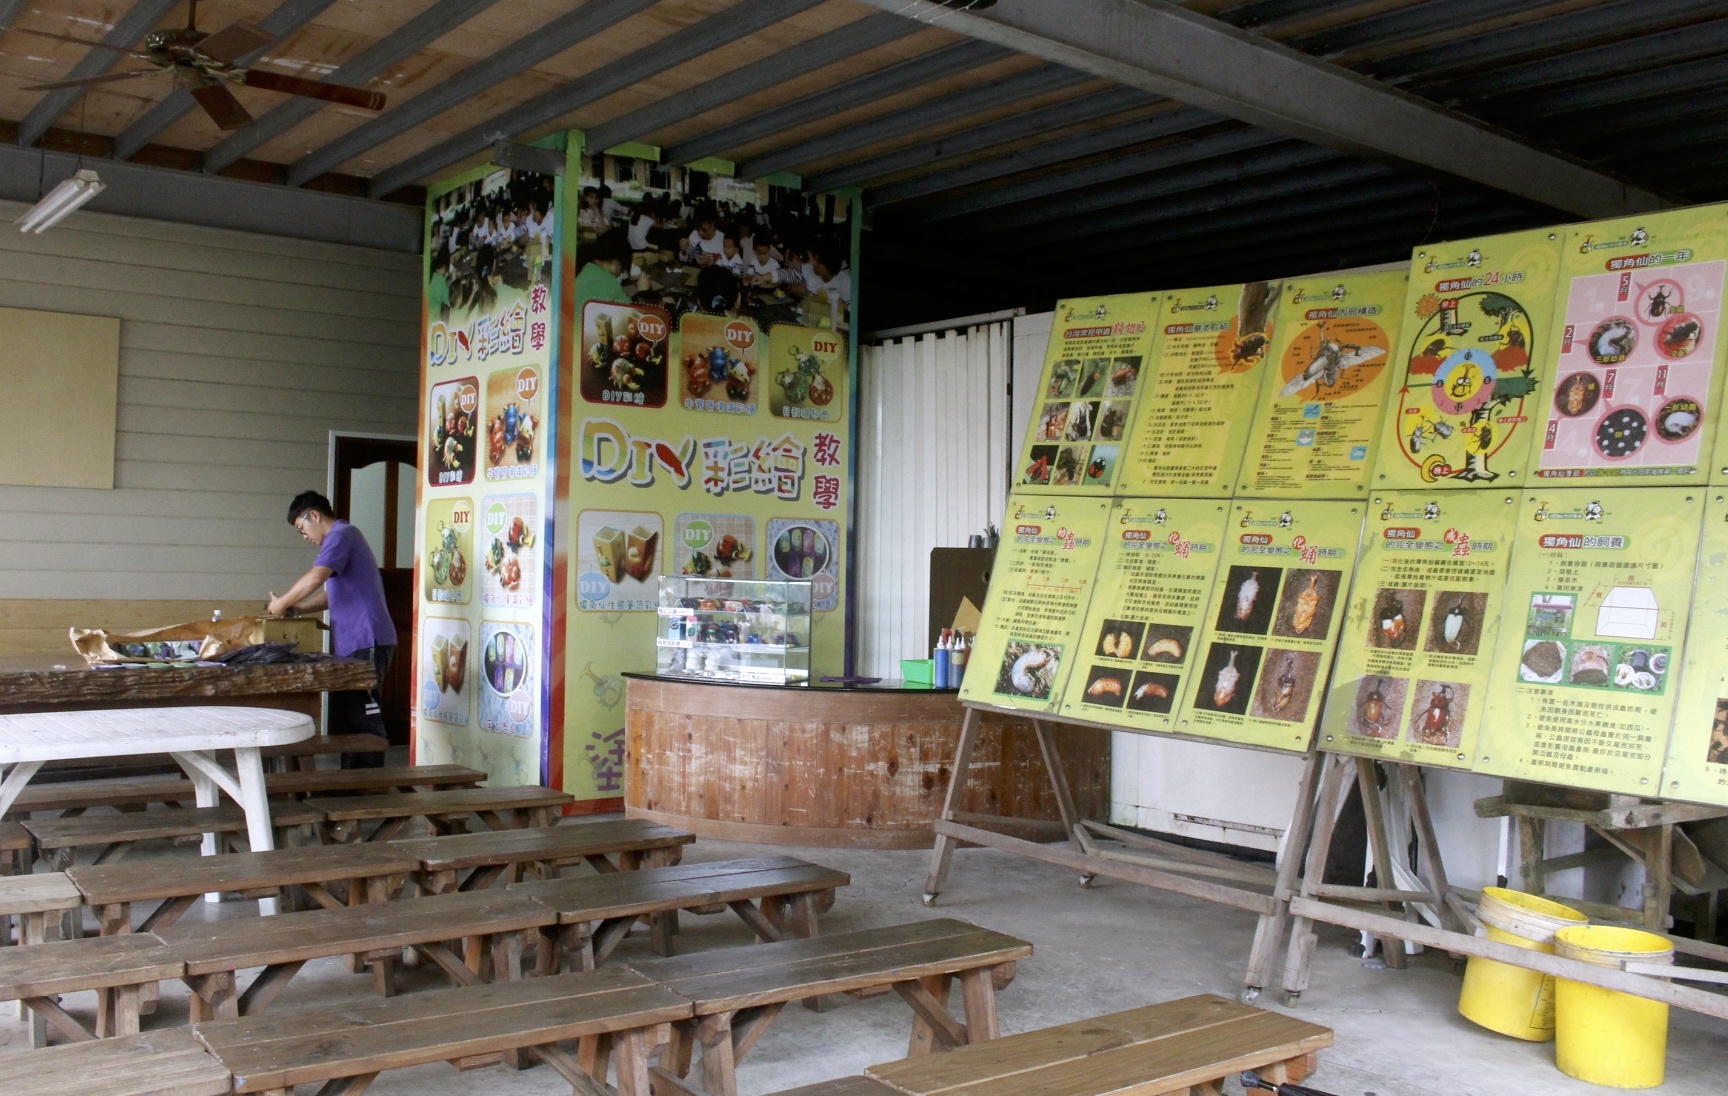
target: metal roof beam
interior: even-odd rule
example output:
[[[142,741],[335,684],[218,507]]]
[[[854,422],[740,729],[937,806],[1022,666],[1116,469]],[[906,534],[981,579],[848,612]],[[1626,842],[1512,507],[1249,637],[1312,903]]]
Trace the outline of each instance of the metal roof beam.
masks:
[[[1487,101],[1520,92],[1545,90],[1559,85],[1637,71],[1713,55],[1728,49],[1728,18],[1610,43],[1491,71],[1435,81],[1416,75],[1411,86],[1419,87],[1423,96],[1438,101]]]
[[[181,0],[138,0],[100,40],[104,44],[120,48],[131,48],[178,5]],[[34,145],[63,113],[89,89],[83,87],[73,87],[47,91],[19,124],[17,143],[26,147]],[[123,55],[115,50],[93,48],[60,79],[65,80],[83,79],[108,73]]]
[[[1219,117],[1193,108],[1180,108],[1149,117],[1024,148],[984,160],[976,161],[870,189],[866,196],[872,206],[885,206],[1098,154],[1219,123]],[[1152,100],[1155,105],[1174,106],[1166,101]],[[906,170],[917,165],[905,164],[898,170]]]
[[[168,96],[158,102],[116,138],[112,158],[119,160],[128,160],[165,129],[196,108],[197,104],[189,91],[176,87]],[[336,0],[287,0],[256,24],[259,28],[271,35],[271,42],[239,58],[237,64],[246,66],[257,60],[270,48],[296,32],[329,7]]]
[[[490,7],[497,0],[438,0],[423,11],[328,74],[324,81],[351,87],[359,87]],[[214,174],[253,150],[322,110],[327,105],[322,101],[293,96],[250,125],[229,135],[205,153],[203,170]]]
[[[590,0],[574,11],[566,14],[473,65],[453,77],[304,156],[290,167],[285,181],[292,186],[304,185],[368,150],[387,141],[595,35],[652,6],[655,0]],[[703,26],[730,13],[724,12],[697,26]],[[495,132],[491,136],[513,136],[515,132]],[[659,47],[675,52],[677,47],[661,43]],[[683,34],[674,34],[670,41],[677,42]],[[695,33],[695,27],[681,33]]]
[[[749,180],[797,168],[1026,99],[1089,82],[1094,77],[1056,65],[1046,65],[871,119],[739,163],[738,176]]]
[[[1135,89],[1116,87],[915,144],[815,175],[806,183],[817,190],[859,183],[931,165],[961,155],[1039,135],[1049,131],[1085,123],[1139,107],[1163,106],[1166,111],[1175,106]],[[975,168],[974,182],[1090,154],[1082,151],[1040,160],[1039,150],[1084,146],[1082,142],[1115,141],[1097,145],[1094,152],[1137,142],[1098,135],[1108,133],[1125,137],[1129,130],[1157,130],[1175,116],[1169,112],[1102,131],[1057,141],[938,174],[947,175]],[[882,194],[907,192],[909,197],[966,184],[952,183],[925,190],[911,189],[913,180],[871,191],[871,204],[886,204]],[[1025,156],[1025,166],[1006,167],[1003,162]],[[1217,117],[1190,111],[1186,117],[1203,116],[1216,123]],[[906,200],[896,196],[885,201]]]
[[[746,0],[669,36],[525,102],[378,174],[369,191],[375,197],[385,196],[417,180],[486,150],[499,136],[510,137],[547,124],[575,110],[818,5],[824,0]],[[349,150],[337,161],[320,150],[294,166],[297,173],[317,156],[321,173],[336,166],[359,151]],[[610,1],[592,0],[575,14]],[[350,148],[341,139],[333,145]],[[627,0],[640,6],[643,0]]]
[[[15,18],[24,8],[27,0],[0,0],[0,34],[7,30]]]
[[[981,41],[967,40],[908,59],[760,113],[662,150],[665,163],[686,164],[745,146],[815,120],[949,76],[1012,56],[1012,52]]]
[[[586,131],[585,140],[588,148],[605,149],[649,136],[667,126],[673,125],[750,95],[902,38],[918,29],[914,23],[880,12],[795,45],[784,51],[655,102]]]
[[[1603,217],[1660,209],[1671,202],[1583,163],[1529,145],[1456,112],[1162,0],[1070,0],[1060,5],[1031,0],[1003,0],[982,11],[956,10],[930,0],[866,0],[873,5],[1292,136],[1359,155],[1392,158],[1452,174],[1584,216]]]
[[[1495,117],[1551,128],[1556,118],[1574,119],[1563,127],[1596,133],[1598,123],[1606,121],[1641,126],[1648,123],[1642,110],[1624,120],[1617,113],[1605,115],[1602,108],[1666,96],[1674,97],[1656,107],[1676,116],[1702,111],[1701,98],[1720,92],[1728,78],[1728,57],[1718,56],[1590,82],[1584,86],[1573,86],[1550,92],[1518,95],[1495,110]],[[1648,125],[1664,119],[1651,115]]]
[[[1436,33],[1468,34],[1472,25],[1482,20],[1501,17],[1550,4],[1553,0],[1446,0],[1442,2],[1417,3],[1314,32],[1283,39],[1290,48],[1318,57],[1336,57],[1364,47],[1383,55],[1397,50],[1400,41],[1414,38],[1426,42]]]

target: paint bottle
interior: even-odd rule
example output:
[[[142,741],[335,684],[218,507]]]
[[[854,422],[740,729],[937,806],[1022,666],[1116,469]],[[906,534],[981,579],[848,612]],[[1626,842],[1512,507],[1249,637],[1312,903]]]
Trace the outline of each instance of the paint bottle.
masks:
[[[949,686],[958,689],[962,684],[969,655],[969,646],[964,633],[956,631],[953,637],[950,660]]]
[[[949,645],[950,629],[943,629],[933,653],[933,688],[944,689],[949,687],[949,677],[951,666],[951,651]]]

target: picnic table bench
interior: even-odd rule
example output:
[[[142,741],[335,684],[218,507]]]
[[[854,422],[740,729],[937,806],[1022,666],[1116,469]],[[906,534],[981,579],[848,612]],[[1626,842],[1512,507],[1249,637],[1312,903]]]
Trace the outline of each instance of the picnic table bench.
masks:
[[[156,937],[139,934],[60,941],[7,949],[0,953],[0,1001],[21,1001],[32,1011],[32,1045],[45,1046],[49,1027],[74,1042],[138,1033],[141,988],[182,974],[184,966]],[[56,994],[94,989],[99,996],[93,1033],[60,1007]]]
[[[575,800],[569,793],[539,786],[492,788],[473,787],[309,799],[306,805],[326,815],[326,835],[332,842],[387,841],[397,836],[406,823],[416,817],[425,817],[436,834],[449,834],[469,816],[477,816],[493,830],[552,826],[560,809]],[[378,823],[368,834],[363,828],[367,822]]]
[[[583,860],[600,873],[631,872],[641,867],[645,859],[676,863],[683,847],[696,839],[690,832],[639,819],[624,819],[439,836],[427,839],[396,839],[392,844],[420,861],[419,885],[430,894],[474,890],[495,885],[501,879],[507,884],[517,882],[523,868],[537,866],[545,874],[562,865]]]
[[[154,805],[177,805],[194,801],[196,790],[193,782],[179,777],[145,776],[85,781],[70,781],[26,786],[9,809],[7,817],[23,817],[39,811],[81,812],[98,807],[139,810]],[[470,786],[488,778],[484,771],[456,765],[438,765],[269,773],[264,775],[265,792],[272,797],[298,797],[336,792],[366,792],[429,787]]]
[[[86,1096],[95,1091],[104,1096],[225,1096],[232,1091],[232,1076],[186,1028],[178,1028],[0,1056],[0,1090],[11,1096]]]
[[[691,1017],[692,1003],[624,967],[603,970],[426,992],[356,1004],[197,1024],[196,1035],[233,1078],[232,1092],[288,1096],[295,1084],[326,1083],[323,1093],[357,1096],[383,1070],[446,1061],[465,1069],[515,1056],[541,1058],[583,1096],[604,1096],[609,1041],[617,1041],[618,1096],[650,1096],[648,1055],[652,1029]],[[581,1038],[582,1054],[573,1056],[555,1044]]]
[[[25,873],[29,871],[33,859],[32,852],[34,845],[30,832],[17,821],[0,821],[0,876]]]
[[[819,939],[796,939],[632,963],[630,967],[694,1004],[693,1018],[673,1025],[669,1046],[656,1069],[674,1091],[689,1091],[685,1077],[698,1067],[708,1096],[737,1096],[735,1063],[757,1044],[787,1002],[890,985],[909,1005],[915,1016],[909,1054],[992,1040],[999,1034],[994,992],[1011,979],[1016,961],[1031,956],[1033,947],[1025,941],[953,919],[938,919],[840,934]],[[953,978],[961,980],[965,1022],[956,1021],[947,1010]]]
[[[97,848],[93,864],[115,863],[126,855],[137,841],[202,837],[206,834],[232,835],[246,833],[247,821],[244,811],[230,803],[216,806],[33,818],[21,823],[28,839],[32,837],[39,851],[58,871],[74,864],[78,849]],[[301,827],[316,827],[324,821],[322,813],[292,801],[272,805],[271,822],[279,844],[288,844],[286,831]]]
[[[33,944],[45,941],[47,917],[51,914],[57,918],[66,912],[83,906],[83,895],[63,872],[52,872],[5,876],[0,876],[0,921],[16,920],[18,924],[17,943]]]

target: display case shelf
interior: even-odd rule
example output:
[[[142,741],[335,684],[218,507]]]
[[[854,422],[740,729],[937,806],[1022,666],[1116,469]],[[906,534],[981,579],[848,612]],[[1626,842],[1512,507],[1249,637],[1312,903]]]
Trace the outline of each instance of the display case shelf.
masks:
[[[786,685],[807,685],[810,679],[812,582],[665,576],[660,579],[659,609],[661,623],[656,642],[656,667],[659,674],[707,680]]]

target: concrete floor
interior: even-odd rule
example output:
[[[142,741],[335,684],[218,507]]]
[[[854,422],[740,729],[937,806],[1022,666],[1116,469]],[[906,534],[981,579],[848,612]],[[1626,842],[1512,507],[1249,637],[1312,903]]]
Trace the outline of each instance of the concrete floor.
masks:
[[[686,863],[785,852],[848,871],[854,880],[823,920],[824,932],[836,932],[941,916],[966,919],[1032,941],[1037,951],[998,999],[1005,1034],[1198,993],[1237,994],[1254,925],[1250,915],[1104,878],[1083,891],[1071,872],[983,848],[958,852],[948,892],[934,911],[919,902],[928,853],[775,848],[701,840],[686,851]],[[1352,934],[1324,928],[1311,985],[1295,1015],[1334,1028],[1338,1040],[1309,1084],[1339,1096],[1569,1096],[1610,1091],[1569,1079],[1553,1066],[1552,1044],[1528,1044],[1479,1030],[1454,1012],[1460,981],[1443,956],[1416,956],[1405,972],[1367,969],[1346,951]],[[911,1013],[891,995],[843,1004],[823,1014],[790,1008],[740,1068],[740,1090],[753,1095],[839,1077],[904,1055]],[[569,1090],[544,1066],[517,1073],[494,1067],[462,1074],[442,1064],[383,1074],[368,1091],[381,1096],[554,1094]],[[1666,1095],[1719,1093],[1728,1067],[1728,1024],[1677,1010],[1671,1025]],[[369,978],[348,974],[336,959],[308,965],[275,1008],[291,1009],[368,996]],[[680,947],[693,949],[746,944],[750,935],[734,917],[685,917]],[[147,1027],[185,1021],[186,990],[172,983]],[[0,1053],[28,1047],[27,1031],[7,1006],[0,1022]],[[201,905],[190,916],[248,916],[252,903]],[[445,985],[431,970],[405,971],[405,992]],[[620,959],[651,954],[639,935],[622,945]],[[93,996],[67,995],[69,1010],[88,1016]]]

